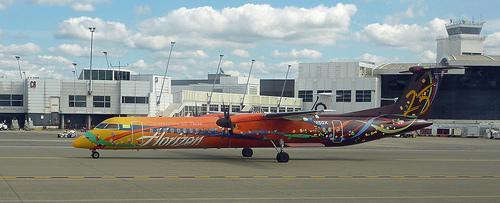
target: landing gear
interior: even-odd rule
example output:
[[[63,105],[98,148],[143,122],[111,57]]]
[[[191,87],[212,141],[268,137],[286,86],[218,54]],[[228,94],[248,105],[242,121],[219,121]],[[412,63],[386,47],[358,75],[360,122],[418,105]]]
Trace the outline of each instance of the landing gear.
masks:
[[[283,151],[284,147],[284,142],[281,138],[279,141],[280,145],[279,150],[278,148],[275,144],[274,141],[271,140],[271,142],[276,151],[278,152],[276,156],[276,159],[278,163],[287,163],[289,161],[289,157],[288,153],[287,153]]]
[[[92,158],[97,159],[100,157],[99,151],[98,153],[96,150],[92,150],[91,155]]]
[[[276,156],[276,160],[280,163],[287,163],[289,159],[289,157],[288,153],[284,152],[279,152]]]
[[[245,157],[252,157],[253,153],[253,150],[250,148],[243,148],[242,151],[242,156]]]

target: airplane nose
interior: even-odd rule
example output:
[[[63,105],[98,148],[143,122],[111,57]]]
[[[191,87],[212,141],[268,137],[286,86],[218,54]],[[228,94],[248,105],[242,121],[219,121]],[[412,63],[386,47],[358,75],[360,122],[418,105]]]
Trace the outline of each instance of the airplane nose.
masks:
[[[73,141],[72,146],[76,148],[80,148],[89,149],[95,148],[96,145],[94,143],[90,142],[90,140],[85,137],[86,136],[82,136],[84,135],[80,136]]]

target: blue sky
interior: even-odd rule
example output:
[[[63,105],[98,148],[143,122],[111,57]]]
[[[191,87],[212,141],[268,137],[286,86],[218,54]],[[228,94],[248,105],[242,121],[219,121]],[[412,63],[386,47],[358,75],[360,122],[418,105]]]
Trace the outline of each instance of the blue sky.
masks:
[[[223,68],[226,73],[244,75],[248,72],[250,61],[256,59],[254,76],[261,78],[283,78],[287,64],[295,65],[291,75],[296,75],[296,67],[299,62],[315,62],[369,60],[378,64],[390,62],[433,62],[435,58],[435,38],[445,35],[444,25],[451,19],[474,19],[487,21],[482,33],[486,38],[485,45],[486,53],[500,54],[500,17],[496,9],[500,6],[498,1],[382,1],[368,0],[346,1],[166,1],[68,0],[38,0],[28,1],[0,0],[0,77],[18,77],[16,56],[21,56],[21,67],[27,74],[48,78],[71,78],[73,69],[71,63],[76,62],[79,69],[89,66],[90,33],[87,28],[95,25],[94,67],[107,67],[102,51],[108,51],[111,65],[128,64],[127,68],[137,73],[163,73],[171,41],[176,41],[168,75],[177,79],[186,78],[204,78],[208,72],[215,72],[219,54],[225,54]]]

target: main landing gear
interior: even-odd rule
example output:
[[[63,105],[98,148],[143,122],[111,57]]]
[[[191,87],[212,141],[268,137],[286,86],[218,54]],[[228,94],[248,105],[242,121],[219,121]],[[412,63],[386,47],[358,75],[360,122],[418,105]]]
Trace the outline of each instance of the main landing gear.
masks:
[[[95,159],[98,159],[100,156],[99,152],[95,151],[97,150],[92,150],[91,153],[91,157]]]
[[[253,150],[250,148],[243,148],[242,151],[242,156],[245,157],[252,157],[253,153]]]
[[[273,140],[271,140],[271,142],[273,146],[276,150],[278,152],[276,156],[276,160],[280,163],[287,163],[289,161],[289,157],[288,153],[287,153],[283,151],[284,147],[284,142],[281,138],[279,141],[280,142],[280,146],[278,150],[278,148],[275,144]]]

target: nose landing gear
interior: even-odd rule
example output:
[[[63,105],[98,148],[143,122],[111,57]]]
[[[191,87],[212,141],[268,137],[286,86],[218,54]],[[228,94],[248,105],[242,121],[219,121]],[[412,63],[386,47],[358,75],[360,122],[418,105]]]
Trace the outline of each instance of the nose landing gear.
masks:
[[[279,140],[280,146],[278,150],[278,148],[275,144],[273,140],[271,140],[271,142],[276,151],[278,152],[276,156],[276,159],[278,163],[287,163],[289,160],[289,154],[283,151],[284,147],[284,143],[283,139],[281,139]]]
[[[95,151],[97,150],[92,150],[91,153],[91,157],[95,159],[98,159],[100,156],[99,152]]]
[[[242,151],[242,156],[245,157],[252,157],[253,153],[253,150],[250,148],[243,148]]]

